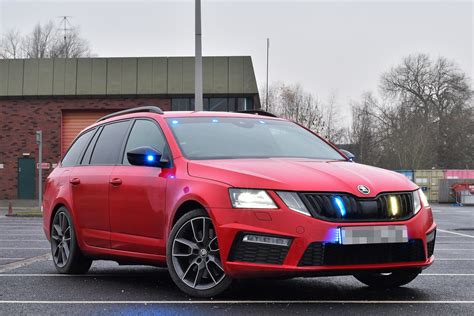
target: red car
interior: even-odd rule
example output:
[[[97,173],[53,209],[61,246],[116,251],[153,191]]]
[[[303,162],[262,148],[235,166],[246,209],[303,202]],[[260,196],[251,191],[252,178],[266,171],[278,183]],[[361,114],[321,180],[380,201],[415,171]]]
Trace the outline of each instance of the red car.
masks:
[[[422,191],[404,176],[397,173],[353,162],[350,157],[310,131],[292,122],[263,113],[253,114],[213,112],[164,112],[156,107],[142,107],[108,115],[83,131],[76,139],[58,166],[47,179],[44,198],[44,230],[51,243],[54,264],[59,273],[86,273],[95,259],[110,259],[122,264],[145,264],[168,267],[171,277],[179,288],[189,295],[207,297],[218,295],[229,287],[234,278],[352,275],[369,286],[386,288],[400,286],[410,282],[425,268],[432,264],[436,230],[431,209]]]

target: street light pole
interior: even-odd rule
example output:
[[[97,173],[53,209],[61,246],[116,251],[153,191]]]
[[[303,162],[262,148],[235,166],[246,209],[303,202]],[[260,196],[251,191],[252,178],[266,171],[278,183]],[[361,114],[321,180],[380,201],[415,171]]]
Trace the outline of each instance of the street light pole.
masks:
[[[267,39],[267,46],[266,63],[266,89],[265,106],[265,111],[268,111],[268,99],[269,93],[268,88],[269,70],[269,44],[270,42],[268,37]]]
[[[40,131],[42,130],[36,131],[36,141],[38,145],[38,206],[41,211],[42,207],[42,158],[42,131]]]
[[[201,22],[201,0],[195,0],[195,111],[203,111],[203,86],[202,63],[202,45]]]

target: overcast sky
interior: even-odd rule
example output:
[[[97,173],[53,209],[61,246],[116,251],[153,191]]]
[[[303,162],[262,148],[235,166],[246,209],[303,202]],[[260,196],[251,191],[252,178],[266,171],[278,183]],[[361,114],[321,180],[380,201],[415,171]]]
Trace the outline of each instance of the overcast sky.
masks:
[[[364,91],[376,89],[381,74],[409,54],[421,52],[428,53],[434,57],[444,56],[457,62],[460,68],[473,77],[473,3],[469,1],[376,1],[231,1],[227,0],[213,1],[202,0],[203,32],[203,55],[248,55],[252,56],[259,86],[263,86],[265,81],[266,38],[270,37],[270,82],[300,83],[305,89],[324,99],[335,93],[339,104],[346,111],[349,101],[359,97]],[[32,29],[35,23],[53,20],[59,23],[59,16],[68,15],[73,24],[80,26],[82,35],[90,41],[94,53],[100,56],[170,56],[194,54],[194,1],[40,1],[24,1],[0,0],[0,31],[14,28],[26,32]]]

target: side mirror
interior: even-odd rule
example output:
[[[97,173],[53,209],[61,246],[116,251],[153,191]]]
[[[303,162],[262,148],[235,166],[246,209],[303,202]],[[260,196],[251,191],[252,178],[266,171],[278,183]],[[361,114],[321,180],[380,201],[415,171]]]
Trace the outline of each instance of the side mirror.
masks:
[[[343,153],[348,159],[349,161],[354,162],[356,157],[355,156],[355,155],[348,151],[343,149],[339,149],[339,151]]]
[[[142,166],[164,167],[168,164],[168,160],[163,158],[162,153],[155,149],[151,147],[147,146],[138,147],[127,152],[127,159],[131,165]]]

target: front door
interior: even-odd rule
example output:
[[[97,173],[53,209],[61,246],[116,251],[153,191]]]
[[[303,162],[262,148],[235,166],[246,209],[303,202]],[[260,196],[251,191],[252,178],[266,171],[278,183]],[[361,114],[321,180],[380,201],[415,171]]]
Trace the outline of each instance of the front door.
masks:
[[[35,160],[31,158],[25,157],[18,159],[18,199],[35,199]]]
[[[161,168],[149,166],[131,166],[126,157],[126,152],[142,146],[149,146],[163,153],[167,147],[164,135],[155,121],[140,119],[135,121],[126,145],[122,163],[114,168],[111,175],[111,184],[109,194],[109,199],[111,234],[111,244],[112,248],[120,250],[163,255],[166,251],[164,240],[164,220],[166,187],[167,179],[164,175]]]

